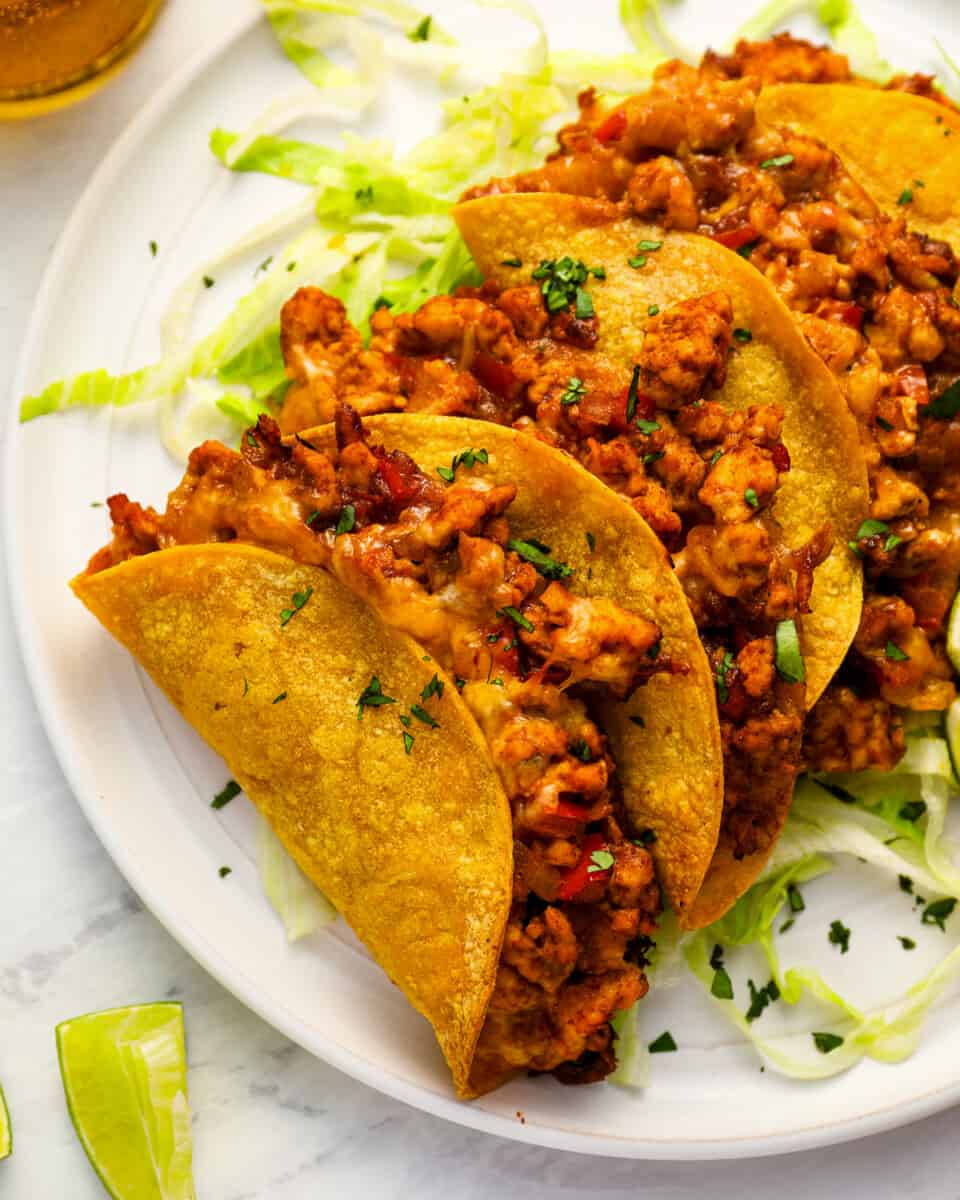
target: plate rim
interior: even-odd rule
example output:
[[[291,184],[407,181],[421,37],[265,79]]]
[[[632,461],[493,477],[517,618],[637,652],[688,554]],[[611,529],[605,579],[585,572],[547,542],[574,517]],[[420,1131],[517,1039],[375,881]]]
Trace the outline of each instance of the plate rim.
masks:
[[[3,539],[14,633],[31,691],[53,753],[83,814],[126,882],[174,940],[231,995],[296,1044],[343,1073],[392,1098],[453,1123],[528,1144],[604,1157],[682,1161],[763,1157],[833,1145],[889,1131],[942,1111],[960,1101],[960,1080],[831,1125],[814,1122],[787,1133],[684,1140],[604,1136],[528,1124],[438,1094],[405,1079],[336,1042],[316,1043],[278,1000],[263,997],[241,967],[231,964],[193,925],[185,925],[160,888],[141,878],[120,840],[115,838],[77,759],[74,744],[53,697],[39,645],[40,632],[29,619],[28,598],[20,582],[21,534],[15,484],[20,424],[19,401],[65,267],[102,192],[134,156],[141,143],[210,64],[224,55],[262,19],[259,10],[250,9],[171,75],[126,124],[88,180],[57,239],[36,294],[11,383],[3,462]]]

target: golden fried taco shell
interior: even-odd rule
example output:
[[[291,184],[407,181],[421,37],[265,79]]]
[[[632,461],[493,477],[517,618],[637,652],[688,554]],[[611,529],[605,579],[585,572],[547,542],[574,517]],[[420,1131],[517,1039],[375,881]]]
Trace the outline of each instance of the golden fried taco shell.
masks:
[[[847,169],[885,214],[904,217],[912,230],[943,240],[960,252],[960,208],[957,182],[960,178],[960,113],[928,98],[899,91],[888,91],[845,84],[790,84],[765,86],[760,93],[756,109],[758,120],[767,125],[783,125],[821,140],[839,155]]]
[[[460,1095],[469,1095],[469,1069],[495,980],[512,893],[513,843],[510,808],[481,732],[451,682],[433,703],[440,728],[419,735],[407,755],[395,713],[418,698],[437,668],[411,640],[384,625],[371,609],[325,572],[255,547],[232,543],[178,547],[130,559],[99,574],[82,574],[71,583],[76,594],[113,636],[127,648],[205,741],[224,758],[230,770],[305,873],[327,895],[411,1004],[431,1022]],[[398,704],[368,709],[358,721],[356,700],[375,674]],[[312,589],[309,599],[284,626],[280,620],[293,595]]]
[[[486,422],[457,417],[385,414],[363,420],[372,441],[407,453],[426,471],[449,466],[455,454],[470,448],[487,450],[488,464],[476,463],[470,473],[519,487],[508,512],[514,537],[536,539],[551,547],[551,555],[574,569],[564,582],[574,594],[607,597],[658,624],[663,635],[661,652],[685,666],[685,674],[655,676],[626,702],[606,702],[601,716],[617,762],[627,809],[638,831],[652,829],[657,839],[650,846],[666,896],[681,918],[692,906],[714,853],[722,812],[722,753],[711,671],[681,587],[658,538],[637,513],[573,459],[532,436]],[[301,432],[299,436],[320,450],[334,449],[333,429],[329,426]]]
[[[727,292],[733,304],[735,327],[750,330],[751,341],[738,344],[730,359],[726,383],[716,398],[736,409],[774,401],[785,411],[783,438],[791,457],[791,470],[782,480],[772,511],[791,547],[803,546],[826,520],[831,522],[835,542],[829,558],[816,570],[811,611],[801,623],[808,707],[814,703],[841,664],[858,626],[862,599],[861,565],[847,547],[867,512],[868,484],[857,428],[831,374],[806,343],[789,311],[757,272],[742,259],[712,241],[696,235],[670,232],[623,218],[605,202],[565,195],[532,193],[485,197],[459,205],[453,213],[481,273],[506,287],[527,281],[529,274],[503,265],[505,259],[518,258],[532,270],[541,260],[569,256],[607,271],[605,280],[590,280],[589,289],[599,321],[599,351],[630,369],[638,356],[651,303],[662,307],[716,290]],[[661,248],[646,255],[646,265],[636,270],[628,262],[643,238],[662,242]]]
[[[791,469],[782,481],[771,511],[790,547],[801,547],[829,520],[834,538],[831,554],[815,573],[811,611],[801,624],[808,707],[813,705],[842,662],[858,626],[862,603],[862,567],[847,547],[867,512],[868,480],[856,426],[829,371],[806,344],[791,315],[762,277],[737,255],[701,236],[669,232],[631,220],[605,202],[558,194],[536,193],[485,197],[459,205],[453,213],[482,274],[505,287],[521,284],[542,260],[569,256],[605,270],[605,279],[591,279],[589,289],[599,321],[599,351],[629,370],[638,358],[650,305],[661,307],[718,290],[726,291],[733,305],[735,327],[750,330],[751,340],[738,344],[730,359],[726,382],[715,398],[737,409],[775,401],[784,411],[783,439],[791,456]],[[769,849],[736,860],[722,827],[717,849],[698,899],[679,917],[682,926],[698,928],[719,917],[756,879],[769,856]],[[778,834],[788,816],[791,788],[787,788],[770,816],[771,831]],[[644,777],[645,764],[633,761],[630,746],[616,746],[623,751],[619,766],[628,778]],[[642,239],[661,243],[639,270],[628,265]],[[522,276],[504,261],[518,259],[527,267]],[[713,680],[706,685],[714,704]]]

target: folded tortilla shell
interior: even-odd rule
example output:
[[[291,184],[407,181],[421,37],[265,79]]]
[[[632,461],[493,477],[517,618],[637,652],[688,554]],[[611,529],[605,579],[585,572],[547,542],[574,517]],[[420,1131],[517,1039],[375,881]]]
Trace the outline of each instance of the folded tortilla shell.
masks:
[[[784,125],[824,142],[836,152],[855,180],[864,188],[881,210],[889,215],[905,217],[911,229],[945,241],[960,253],[960,203],[957,184],[960,179],[960,113],[929,98],[898,91],[888,91],[845,84],[793,84],[765,86],[758,97],[757,120],[769,125]],[[910,199],[899,203],[908,191]]]
[[[793,318],[763,277],[740,257],[702,236],[670,232],[626,218],[605,202],[548,192],[484,197],[459,205],[453,212],[465,240],[482,273],[505,287],[525,282],[541,260],[570,256],[607,272],[605,280],[590,280],[589,289],[599,321],[599,351],[630,370],[641,348],[649,305],[661,308],[720,289],[728,294],[734,307],[734,326],[749,330],[752,338],[731,353],[726,383],[715,398],[737,409],[774,401],[784,409],[783,439],[791,455],[792,469],[783,479],[772,509],[790,547],[802,545],[829,519],[835,542],[829,558],[816,570],[811,613],[803,617],[801,639],[806,668],[807,704],[811,707],[838,669],[858,627],[862,601],[862,566],[847,546],[867,513],[868,483],[857,427],[829,371],[806,343]],[[640,270],[628,266],[641,238],[663,242]],[[503,266],[504,259],[520,258],[528,271]]]
[[[431,1022],[460,1094],[467,1093],[470,1066],[493,986],[512,895],[513,841],[510,809],[482,735],[451,681],[431,705],[441,728],[419,733],[407,755],[396,714],[417,699],[437,668],[412,641],[385,626],[367,606],[325,572],[254,547],[232,543],[178,547],[129,560],[99,574],[78,576],[72,589],[111,634],[127,648],[205,741],[225,759],[229,769],[306,874],[327,895],[411,1004]],[[357,719],[357,698],[375,674],[397,704],[368,709]],[[311,597],[284,626],[279,614],[309,588]]]
[[[626,702],[605,703],[601,717],[617,762],[627,810],[638,830],[653,829],[658,839],[649,847],[657,864],[658,876],[673,909],[681,915],[689,910],[699,890],[716,845],[722,811],[722,753],[711,671],[683,592],[660,541],[640,516],[575,460],[534,437],[498,425],[460,417],[384,414],[363,420],[371,441],[408,453],[425,471],[448,466],[456,453],[470,448],[487,450],[488,464],[476,463],[470,473],[518,486],[518,493],[508,512],[514,537],[537,539],[550,546],[552,555],[574,569],[564,582],[574,594],[609,597],[627,609],[657,622],[663,634],[662,652],[686,666],[685,674],[655,676]],[[319,449],[332,450],[335,443],[331,426],[301,432],[299,436]],[[592,551],[586,535],[593,535]]]

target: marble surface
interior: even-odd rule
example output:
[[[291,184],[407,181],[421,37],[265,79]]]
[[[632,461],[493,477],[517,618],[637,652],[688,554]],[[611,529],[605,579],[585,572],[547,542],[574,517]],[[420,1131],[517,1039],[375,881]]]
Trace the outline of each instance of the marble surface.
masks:
[[[529,1200],[563,1195],[733,1198],[750,1193],[795,1200],[818,1193],[850,1200],[910,1196],[919,1199],[956,1195],[955,1145],[960,1119],[956,1109],[891,1134],[821,1151],[742,1163],[678,1164],[601,1160],[539,1149],[466,1131],[386,1099],[315,1060],[251,1014],[200,969],[140,904],[89,829],[61,774],[33,704],[10,625],[6,580],[0,584],[0,1067],[15,1126],[15,1155],[0,1166],[1,1200],[93,1200],[103,1194],[77,1142],[66,1114],[56,1061],[53,1026],[64,1018],[108,1006],[172,997],[183,1000],[188,1027],[191,1097],[195,1112],[195,1171],[199,1196],[232,1200],[297,1200],[324,1195],[466,1199],[503,1195]],[[185,57],[217,34],[254,0],[173,0],[134,65],[105,90],[74,111],[0,129],[0,394],[5,392],[30,310],[55,238],[92,171],[124,125]]]

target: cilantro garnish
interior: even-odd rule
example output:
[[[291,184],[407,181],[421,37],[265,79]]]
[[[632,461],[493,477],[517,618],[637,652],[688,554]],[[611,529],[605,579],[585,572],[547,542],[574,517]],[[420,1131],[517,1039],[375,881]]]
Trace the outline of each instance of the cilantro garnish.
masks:
[[[282,691],[273,699],[271,703],[275,705],[283,701],[287,698],[287,691]]]
[[[718,461],[724,456],[724,450],[718,448],[712,456],[709,462],[710,468],[714,467]]]
[[[215,284],[215,280],[211,277],[207,275],[203,275],[203,283],[205,288],[208,289],[212,288]]]
[[[790,883],[787,888],[787,899],[792,913],[797,913],[805,910],[805,902],[801,892],[796,884]]]
[[[217,793],[211,803],[211,807],[218,810],[224,807],[242,791],[241,786],[234,780],[230,778],[224,786],[221,791]]]
[[[738,342],[742,344],[746,344],[752,341],[752,334],[750,330],[743,328],[737,328],[733,330],[733,338]]]
[[[909,661],[910,656],[894,643],[892,641],[888,641],[885,648],[885,655],[888,660],[901,662],[902,661]]]
[[[296,261],[291,261],[286,264],[286,268],[287,272],[291,272],[295,270],[297,265]]]
[[[149,246],[150,252],[152,257],[156,257],[158,250],[158,243],[154,240],[149,241]]]
[[[648,306],[647,312],[648,316],[653,317],[659,314],[660,310],[660,306],[656,304],[652,304]]]
[[[565,256],[557,260],[542,260],[540,264],[532,273],[532,278],[541,283],[541,291],[548,311],[552,314],[564,310],[574,303],[577,319],[588,319],[594,315],[593,302],[583,287],[592,271],[581,261]]]
[[[775,666],[780,675],[787,683],[801,683],[805,681],[805,667],[800,645],[796,623],[792,618],[777,622],[775,633]]]
[[[585,539],[591,554],[595,552],[595,537],[593,533],[588,530],[585,534]]]
[[[569,380],[560,398],[560,403],[565,406],[573,405],[580,402],[586,393],[586,386],[580,378],[573,376]]]
[[[744,490],[744,499],[749,506],[755,509],[759,508],[759,501],[755,488],[749,487]]]
[[[723,962],[723,953],[721,945],[715,944],[710,959],[710,965],[713,969],[714,973],[711,985],[711,994],[719,999],[732,1000],[734,995],[732,982]]]
[[[281,626],[285,626],[292,618],[295,614],[301,610],[309,600],[313,593],[313,587],[308,587],[305,592],[300,592],[294,593],[291,599],[292,607],[281,611],[280,618],[280,622]]]
[[[661,427],[657,421],[653,420],[648,420],[638,417],[636,420],[636,427],[643,435],[649,435],[661,429]]]
[[[912,878],[903,874],[899,874],[898,879],[900,890],[908,894],[912,894],[914,885]]]
[[[938,396],[920,410],[923,416],[939,419],[950,419],[960,413],[960,380],[956,380],[951,384]]]
[[[438,699],[442,697],[445,685],[444,682],[440,681],[437,674],[435,672],[433,677],[425,687],[421,690],[421,701],[426,702],[431,696],[436,695]]]
[[[673,1037],[669,1031],[665,1031],[652,1042],[648,1046],[648,1052],[652,1054],[656,1053],[673,1052],[677,1050],[677,1045]]]
[[[407,34],[408,40],[415,42],[426,42],[429,38],[432,21],[432,16],[427,14],[414,29]]]
[[[471,470],[477,462],[484,464],[489,462],[489,455],[486,449],[475,450],[471,448],[460,452],[454,455],[449,468],[443,467],[436,467],[437,473],[445,482],[453,483],[457,468],[461,465]]]
[[[637,255],[628,259],[628,265],[634,269],[639,269],[646,265],[647,261],[646,255],[638,254]]]
[[[897,204],[900,206],[904,206],[912,202],[913,198],[913,192],[911,188],[905,187],[902,191],[897,200]]]
[[[921,919],[924,925],[935,925],[945,932],[945,920],[950,917],[954,910],[957,902],[955,898],[951,897],[932,902],[925,907]]]
[[[550,557],[550,548],[542,543],[532,539],[523,540],[517,539],[510,539],[507,544],[508,549],[519,555],[523,559],[533,565],[541,575],[548,579],[557,580],[570,576],[573,572],[573,568]]]
[[[590,862],[587,867],[587,875],[602,872],[609,870],[614,866],[615,860],[614,856],[608,849],[597,849],[591,855]]]
[[[228,866],[221,866],[218,871],[218,874],[221,879],[227,877],[232,873],[232,868]]]
[[[761,238],[757,238],[746,243],[737,249],[736,253],[740,256],[749,260],[753,252],[760,243]]]
[[[516,268],[522,267],[522,260],[516,256],[512,256],[500,261],[500,265],[513,267]]]
[[[320,514],[320,512],[318,509],[314,509],[305,520],[305,523],[308,527],[311,526]]]
[[[634,724],[641,728],[646,728],[645,720],[642,716],[638,715],[631,715],[629,719]]]
[[[786,153],[766,160],[760,163],[760,168],[766,170],[790,166],[794,161],[794,154]]]
[[[849,944],[851,933],[850,929],[843,924],[840,920],[835,920],[831,922],[828,938],[830,944],[840,947],[841,954],[846,954],[849,949]]]
[[[817,1050],[824,1054],[828,1054],[843,1044],[844,1038],[838,1035],[827,1032],[813,1032],[812,1037]]]
[[[533,624],[514,606],[507,606],[498,610],[496,615],[508,618],[515,624],[529,633],[534,632],[535,628]]]
[[[415,741],[414,736],[405,730],[402,735],[404,748],[407,755],[410,755]]]
[[[267,271],[273,262],[273,256],[271,255],[264,259],[257,267],[255,273],[256,274]]]
[[[902,948],[905,950],[913,950],[916,946],[916,942],[912,939],[908,937],[897,935],[897,939],[901,944]]]
[[[648,453],[643,456],[642,461],[645,465],[651,465],[661,460],[665,455],[665,451],[660,450]]]
[[[757,989],[752,979],[748,979],[748,985],[750,996],[750,1004],[745,1016],[746,1022],[751,1022],[760,1017],[765,1009],[772,1003],[777,1001],[780,997],[780,992],[775,980],[771,979],[764,987]]]
[[[574,740],[569,746],[569,750],[570,754],[585,763],[590,763],[592,760],[592,753],[585,739],[581,737]]]
[[[335,531],[335,537],[353,531],[355,524],[355,506],[349,505],[343,505]]]
[[[726,703],[729,698],[729,691],[726,681],[728,673],[734,666],[734,654],[726,650],[721,660],[715,666],[715,682],[718,699],[721,704]]]
[[[927,811],[927,806],[925,801],[919,800],[917,801],[908,801],[902,805],[897,814],[900,819],[914,823]]]
[[[627,421],[632,420],[635,414],[638,397],[638,392],[640,373],[640,365],[635,365],[633,369],[631,380],[628,390],[626,412],[626,417]]]
[[[657,832],[649,827],[639,832],[638,836],[634,841],[635,844],[642,847],[646,847],[657,842]]]
[[[362,720],[366,708],[374,708],[397,703],[396,699],[383,694],[381,683],[378,677],[373,675],[370,682],[361,693],[357,701],[357,719]]]
[[[252,429],[247,429],[244,434],[244,438],[247,444],[253,447],[258,447],[259,443]]]
[[[410,706],[410,713],[418,720],[425,724],[430,728],[434,729],[439,727],[439,723],[419,704],[414,704]]]

